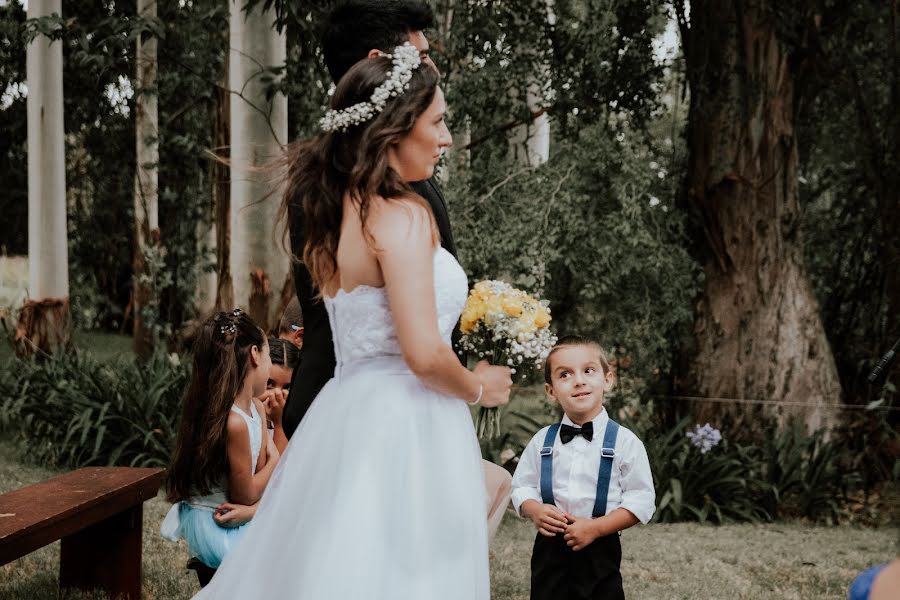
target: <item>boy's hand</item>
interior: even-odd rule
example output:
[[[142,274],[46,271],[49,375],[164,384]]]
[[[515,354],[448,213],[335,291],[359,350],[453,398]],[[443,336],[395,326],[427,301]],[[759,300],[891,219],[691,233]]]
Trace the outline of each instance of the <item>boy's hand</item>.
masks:
[[[601,516],[595,519],[591,518],[582,518],[570,517],[571,522],[566,527],[564,538],[570,548],[574,551],[579,551],[583,549],[603,535]]]
[[[548,537],[552,537],[559,533],[564,532],[567,524],[566,514],[554,505],[540,503],[535,500],[527,500],[524,513],[531,519],[540,534]]]
[[[266,411],[267,418],[276,426],[280,425],[282,421],[282,416],[288,392],[280,388],[273,388],[266,391],[259,399],[263,405]]]

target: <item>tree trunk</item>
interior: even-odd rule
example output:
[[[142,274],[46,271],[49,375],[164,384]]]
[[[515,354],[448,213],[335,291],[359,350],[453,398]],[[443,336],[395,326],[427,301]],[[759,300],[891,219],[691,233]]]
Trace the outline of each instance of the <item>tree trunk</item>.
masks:
[[[71,348],[72,334],[68,300],[69,292],[65,183],[65,157],[63,107],[62,42],[51,43],[47,37],[38,36],[27,47],[26,66],[28,89],[27,107],[28,123],[28,175],[29,221],[28,240],[30,301],[21,311],[16,335],[18,352],[28,355],[38,349],[48,353]],[[28,3],[28,19],[61,13],[61,0]]]
[[[138,37],[136,44],[136,92],[135,100],[136,148],[136,165],[134,202],[135,230],[135,244],[133,262],[132,304],[134,349],[140,356],[149,354],[159,340],[152,327],[160,316],[158,310],[152,315],[154,304],[158,306],[159,298],[153,299],[153,283],[146,280],[149,275],[145,262],[149,254],[159,252],[161,243],[158,216],[158,167],[159,159],[158,138],[157,39],[149,33]],[[157,17],[157,0],[138,0],[137,11],[141,17]]]
[[[284,65],[286,54],[285,37],[274,29],[274,11],[262,12],[260,3],[249,13],[242,10],[242,3],[232,2],[230,21],[229,83],[232,90],[231,101],[230,267],[235,305],[250,310],[251,317],[267,331],[277,324],[283,309],[280,301],[285,284],[289,285],[289,257],[275,237],[275,222],[281,191],[274,179],[278,175],[259,169],[279,157],[287,137],[287,100],[281,92],[266,99],[265,67]]]
[[[741,3],[721,0],[691,5],[690,33],[684,41],[691,100],[687,135],[689,155],[685,200],[704,235],[697,242],[706,277],[694,325],[694,343],[682,392],[705,397],[776,400],[804,404],[762,410],[766,416],[799,417],[811,428],[832,423],[832,407],[840,400],[840,388],[836,369],[802,259],[797,188],[798,148],[793,128],[799,99],[795,95],[794,77],[797,68],[778,36],[778,16],[766,0]],[[749,415],[745,405],[700,403],[698,419],[714,421],[725,413]]]
[[[532,114],[539,113],[537,117],[527,123],[517,126],[510,132],[509,139],[510,149],[515,159],[521,164],[536,167],[549,160],[551,131],[550,126],[549,115],[541,109],[545,109],[542,91],[542,83],[548,81],[552,75],[546,63],[541,63],[539,72],[532,76],[526,85],[525,93],[527,106]],[[555,25],[556,19],[553,0],[548,0],[546,6],[548,22],[551,26]],[[521,92],[518,88],[513,88],[511,92],[514,96]]]
[[[205,302],[198,302],[198,313],[203,317],[214,311],[225,311],[233,307],[233,294],[229,264],[230,212],[230,184],[228,163],[230,131],[230,94],[228,90],[228,63],[226,60],[220,84],[215,90],[214,117],[212,128],[212,151],[215,156],[210,163],[211,201],[210,227],[206,232],[207,248],[214,248],[215,256],[215,268],[213,272],[204,276],[202,296],[212,299]],[[224,43],[229,43],[227,34]]]

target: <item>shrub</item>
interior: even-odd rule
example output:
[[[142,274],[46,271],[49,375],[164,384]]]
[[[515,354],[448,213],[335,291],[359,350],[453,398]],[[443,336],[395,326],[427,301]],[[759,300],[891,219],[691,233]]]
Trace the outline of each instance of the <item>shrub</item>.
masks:
[[[43,464],[71,468],[93,465],[164,466],[168,463],[174,442],[180,410],[180,399],[187,382],[188,368],[177,356],[160,352],[145,360],[134,359],[100,363],[88,353],[75,352],[39,359],[17,359],[10,361],[0,376],[0,426],[15,442],[24,457]]]
[[[639,434],[645,444],[653,473],[657,497],[657,510],[653,518],[660,522],[695,521],[721,523],[731,521],[747,521],[754,522],[768,520],[772,517],[758,501],[759,492],[764,486],[752,448],[730,443],[727,438],[706,453],[686,436],[689,419],[685,418],[669,431],[655,431],[649,429]]]

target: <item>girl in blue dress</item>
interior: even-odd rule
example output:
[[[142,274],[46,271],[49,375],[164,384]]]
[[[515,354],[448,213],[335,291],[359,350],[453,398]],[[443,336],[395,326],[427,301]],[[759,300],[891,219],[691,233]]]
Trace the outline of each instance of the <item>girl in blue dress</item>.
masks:
[[[216,520],[222,521],[222,505],[228,503],[252,506],[260,499],[279,458],[279,451],[266,431],[265,407],[256,398],[265,392],[271,364],[267,340],[263,331],[242,311],[236,309],[229,313],[220,312],[204,323],[193,346],[193,374],[183,405],[183,411],[174,454],[168,471],[167,496],[174,504],[160,528],[162,535],[171,540],[186,539],[191,555],[215,569],[246,532],[246,523],[224,528]]]

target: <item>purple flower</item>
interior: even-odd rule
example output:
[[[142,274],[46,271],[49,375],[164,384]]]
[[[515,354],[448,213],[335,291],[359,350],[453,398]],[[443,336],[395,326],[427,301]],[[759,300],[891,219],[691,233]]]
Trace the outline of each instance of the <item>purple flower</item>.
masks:
[[[707,423],[701,427],[698,423],[693,432],[687,432],[687,436],[695,446],[699,448],[702,454],[706,453],[718,444],[722,439],[721,432]]]

